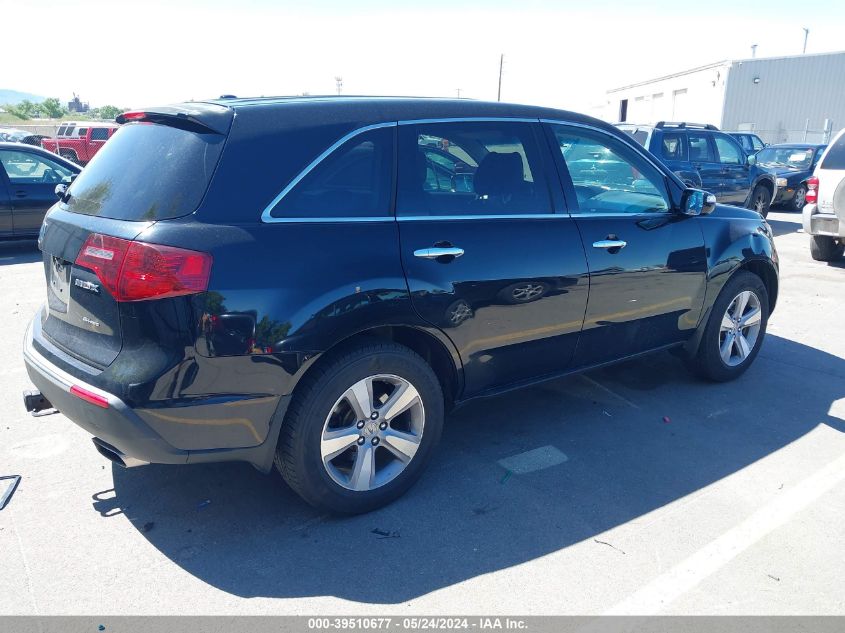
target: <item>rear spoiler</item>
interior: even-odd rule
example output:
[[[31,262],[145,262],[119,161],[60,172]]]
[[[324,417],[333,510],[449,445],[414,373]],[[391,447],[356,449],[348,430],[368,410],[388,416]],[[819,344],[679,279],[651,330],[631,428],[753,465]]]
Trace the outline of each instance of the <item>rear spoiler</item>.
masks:
[[[116,122],[122,124],[133,121],[155,123],[188,129],[199,132],[210,132],[220,134],[227,134],[234,116],[234,112],[231,108],[214,104],[204,103],[186,103],[167,106],[161,106],[136,110],[125,112],[116,117]]]

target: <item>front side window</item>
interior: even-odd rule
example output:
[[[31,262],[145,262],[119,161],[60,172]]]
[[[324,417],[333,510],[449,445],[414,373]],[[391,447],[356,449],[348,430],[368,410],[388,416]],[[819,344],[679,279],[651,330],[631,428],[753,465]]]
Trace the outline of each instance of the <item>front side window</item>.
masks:
[[[0,150],[0,162],[13,185],[20,184],[58,183],[70,182],[73,172],[61,165],[49,159],[26,152],[4,150]]]
[[[631,214],[665,212],[671,208],[663,174],[639,154],[619,140],[596,131],[577,130],[555,125],[553,130],[576,193],[580,213],[620,213]]]
[[[725,136],[715,135],[714,139],[719,158],[719,163],[730,165],[740,165],[745,162],[744,157],[740,148],[737,144]]]
[[[688,138],[689,148],[689,160],[693,162],[716,162],[714,154],[707,135],[689,134]]]
[[[397,216],[449,216],[520,215],[552,212],[549,191],[543,175],[540,154],[533,129],[529,124],[513,122],[447,122],[427,124],[402,125],[399,129]]]
[[[366,131],[357,135],[342,145],[317,165],[280,200],[271,211],[271,216],[278,218],[338,218],[361,217],[386,217],[390,215],[391,183],[392,179],[393,129],[389,127]]]
[[[764,148],[765,146],[761,139],[756,136],[751,136],[751,143],[753,151],[758,151]]]

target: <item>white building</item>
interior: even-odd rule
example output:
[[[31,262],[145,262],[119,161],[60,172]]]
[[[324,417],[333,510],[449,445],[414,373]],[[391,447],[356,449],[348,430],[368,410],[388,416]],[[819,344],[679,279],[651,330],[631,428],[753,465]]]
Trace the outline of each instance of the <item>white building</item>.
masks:
[[[608,90],[605,102],[599,108],[598,116],[610,122],[628,121],[634,123],[651,124],[661,120],[711,123],[725,130],[752,130],[768,143],[789,142],[826,142],[833,132],[845,127],[845,52],[836,52],[785,57],[727,60],[643,82]]]

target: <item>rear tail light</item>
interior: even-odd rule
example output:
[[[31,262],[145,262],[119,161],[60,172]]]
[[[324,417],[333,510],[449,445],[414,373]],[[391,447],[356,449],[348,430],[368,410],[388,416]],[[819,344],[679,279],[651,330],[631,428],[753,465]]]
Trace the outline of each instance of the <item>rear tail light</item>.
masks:
[[[816,204],[818,201],[818,194],[819,180],[816,176],[811,176],[807,181],[807,192],[805,198],[806,203],[811,204]]]
[[[209,254],[173,247],[127,240],[99,234],[90,234],[78,255],[74,264],[92,270],[116,301],[134,301],[164,298],[198,293],[207,290],[212,261]]]

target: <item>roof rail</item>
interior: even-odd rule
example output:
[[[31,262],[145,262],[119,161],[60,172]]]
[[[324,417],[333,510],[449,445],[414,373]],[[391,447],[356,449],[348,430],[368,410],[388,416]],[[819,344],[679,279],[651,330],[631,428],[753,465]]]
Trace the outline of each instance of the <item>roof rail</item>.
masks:
[[[656,128],[672,127],[681,128],[693,128],[719,131],[715,125],[689,122],[682,122],[660,121],[655,124]]]

